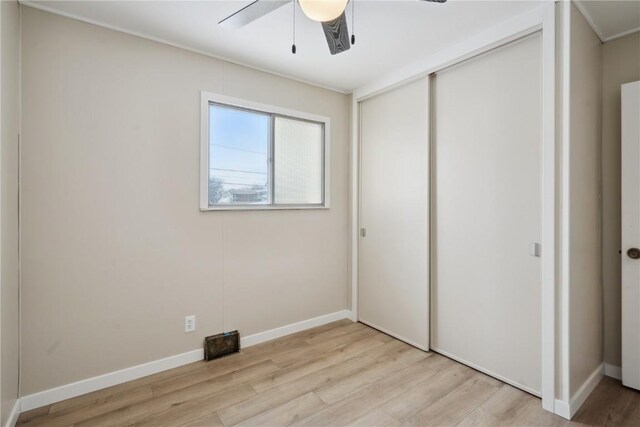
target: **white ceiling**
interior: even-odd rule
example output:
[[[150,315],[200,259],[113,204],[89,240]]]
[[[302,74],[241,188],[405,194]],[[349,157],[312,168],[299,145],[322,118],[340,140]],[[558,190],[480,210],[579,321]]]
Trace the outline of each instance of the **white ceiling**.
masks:
[[[640,0],[578,0],[576,4],[601,40],[606,41],[640,30]]]
[[[292,31],[292,8],[288,4],[241,29],[234,30],[218,27],[217,22],[251,1],[58,1],[22,0],[22,4],[29,5],[123,31],[166,42],[286,76],[347,92],[372,82],[400,67],[404,67],[509,19],[540,6],[540,1],[472,1],[450,0],[443,5],[414,0],[404,1],[374,1],[356,0],[355,5],[355,25],[356,43],[351,50],[334,56],[330,56],[320,24],[307,19],[298,8],[296,41],[298,53],[291,55]],[[351,31],[351,6],[346,10]]]

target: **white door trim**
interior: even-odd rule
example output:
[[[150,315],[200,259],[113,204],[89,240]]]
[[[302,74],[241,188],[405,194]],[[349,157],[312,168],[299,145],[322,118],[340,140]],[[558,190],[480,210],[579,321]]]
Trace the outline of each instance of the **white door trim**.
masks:
[[[556,402],[556,413],[562,416],[567,412],[563,409],[570,406],[569,376],[570,372],[569,362],[570,358],[569,331],[570,285],[570,264],[569,260],[570,252],[570,189],[570,147],[571,141],[570,136],[571,76],[571,1],[560,3],[562,10],[562,34],[558,34],[558,38],[562,40],[562,67],[560,76],[562,92],[562,103],[561,107],[562,125],[560,130],[562,137],[562,149],[561,184],[562,188],[561,225],[562,234],[560,250],[561,277],[559,279],[560,283],[562,308],[559,322],[561,346],[559,350],[562,376],[560,380],[560,395],[558,401],[565,402],[561,406]]]
[[[542,237],[542,358],[542,407],[554,413],[555,391],[555,334],[556,316],[555,305],[556,211],[555,100],[555,3],[550,1],[535,10],[514,18],[409,67],[400,70],[374,83],[355,90],[352,96],[351,187],[351,298],[353,319],[358,321],[358,254],[360,219],[360,136],[359,103],[366,99],[408,82],[428,75],[538,31],[542,32]]]
[[[543,6],[542,40],[542,200],[542,286],[541,290],[542,334],[542,359],[541,363],[542,381],[542,407],[548,411],[555,412],[556,314],[556,159],[556,36],[555,3],[549,2]]]

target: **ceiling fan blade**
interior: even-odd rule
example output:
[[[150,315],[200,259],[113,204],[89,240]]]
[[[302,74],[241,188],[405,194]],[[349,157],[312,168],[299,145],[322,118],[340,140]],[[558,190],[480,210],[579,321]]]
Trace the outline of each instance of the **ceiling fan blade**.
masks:
[[[424,1],[431,2],[440,3],[444,3],[448,0],[421,0]]]
[[[291,2],[291,0],[256,0],[229,16],[220,21],[218,24],[226,28],[240,28]]]
[[[345,13],[343,12],[339,17],[331,21],[323,22],[321,23],[330,51],[332,55],[349,50],[351,46],[349,38],[349,35]]]

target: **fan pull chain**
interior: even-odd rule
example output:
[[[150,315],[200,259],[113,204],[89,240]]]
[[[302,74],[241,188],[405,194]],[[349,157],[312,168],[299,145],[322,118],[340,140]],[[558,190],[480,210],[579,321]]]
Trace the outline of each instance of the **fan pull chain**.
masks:
[[[354,45],[355,45],[356,38],[355,37],[355,17],[354,19],[355,13],[355,0],[350,0],[352,4],[352,29],[351,44]]]
[[[295,26],[296,22],[295,18],[296,16],[296,7],[295,9],[296,4],[296,0],[293,0],[292,2],[293,8],[292,6],[293,12],[293,40],[292,49],[291,47],[292,54],[296,54],[297,48],[296,50],[295,38],[296,30]]]

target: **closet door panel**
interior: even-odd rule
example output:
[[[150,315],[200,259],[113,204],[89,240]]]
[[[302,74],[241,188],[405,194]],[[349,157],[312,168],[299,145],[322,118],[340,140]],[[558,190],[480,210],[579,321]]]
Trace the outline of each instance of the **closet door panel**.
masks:
[[[431,346],[435,350],[535,394],[541,391],[541,263],[539,243],[541,236],[541,81],[540,35],[533,35],[440,72],[432,78],[432,154],[433,158],[431,276]]]
[[[362,102],[360,106],[361,154],[361,226],[364,230],[361,234],[359,245],[359,320],[422,349],[428,350],[429,297],[428,292],[428,192],[429,137],[428,132],[428,80],[423,78]]]

